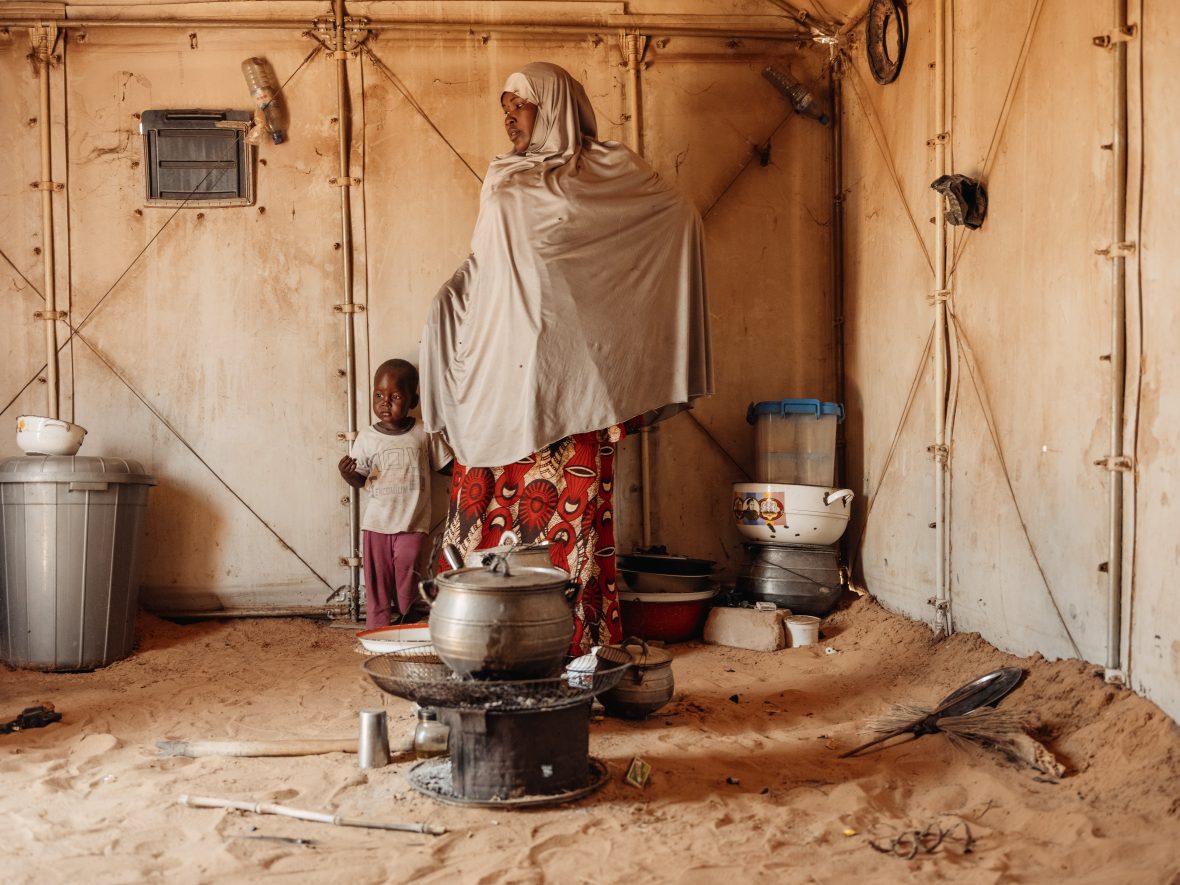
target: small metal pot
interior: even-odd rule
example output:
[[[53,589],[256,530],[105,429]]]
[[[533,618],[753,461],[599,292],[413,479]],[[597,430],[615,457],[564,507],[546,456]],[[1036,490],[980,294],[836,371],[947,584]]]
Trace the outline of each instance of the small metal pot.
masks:
[[[537,568],[553,568],[550,552],[551,544],[547,542],[520,545],[514,532],[506,531],[501,535],[501,544],[494,548],[474,550],[467,554],[463,564],[468,567],[490,566],[497,557],[506,559],[510,568],[530,567]]]
[[[544,678],[558,672],[568,651],[574,629],[573,607],[580,589],[564,571],[554,568],[516,568],[499,558],[488,567],[449,570],[420,585],[421,596],[432,605],[429,622],[432,645],[439,658],[458,675],[480,678],[509,679]]]
[[[637,638],[628,638],[619,647],[630,655],[632,662],[629,672],[625,674],[617,686],[600,695],[599,699],[607,713],[625,718],[641,719],[660,709],[671,699],[674,689],[671,654],[661,649],[649,648],[644,640]]]

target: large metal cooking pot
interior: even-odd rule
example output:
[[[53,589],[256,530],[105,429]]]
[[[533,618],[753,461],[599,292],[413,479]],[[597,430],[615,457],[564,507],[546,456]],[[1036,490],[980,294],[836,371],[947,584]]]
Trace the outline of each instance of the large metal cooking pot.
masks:
[[[825,616],[834,608],[843,590],[838,551],[832,546],[789,545],[745,543],[746,558],[741,567],[735,585],[738,594],[756,601],[768,601],[799,615]]]
[[[420,585],[421,595],[432,605],[429,623],[432,643],[439,658],[460,676],[501,679],[525,679],[552,676],[560,669],[574,632],[573,608],[579,589],[564,571],[555,568],[513,567],[500,558],[489,566],[449,570]]]

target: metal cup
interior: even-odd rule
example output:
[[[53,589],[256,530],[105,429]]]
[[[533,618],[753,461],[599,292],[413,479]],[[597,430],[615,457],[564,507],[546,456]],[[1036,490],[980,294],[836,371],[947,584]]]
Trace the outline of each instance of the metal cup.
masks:
[[[366,709],[360,711],[358,747],[357,752],[358,764],[361,769],[379,768],[386,765],[390,762],[387,716],[384,709]]]

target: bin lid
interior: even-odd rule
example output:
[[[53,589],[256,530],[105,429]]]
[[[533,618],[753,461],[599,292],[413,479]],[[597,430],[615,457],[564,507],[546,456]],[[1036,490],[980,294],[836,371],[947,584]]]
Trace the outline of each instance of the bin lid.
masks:
[[[757,417],[763,415],[810,414],[818,419],[822,416],[835,415],[838,422],[844,420],[844,410],[842,404],[831,402],[822,402],[816,399],[784,399],[776,401],[764,401],[749,405],[747,413],[747,421],[751,424],[756,423]]]
[[[135,460],[111,457],[79,456],[25,455],[0,460],[0,483],[62,482],[67,483],[114,483],[156,485],[156,480],[145,472],[143,465]]]

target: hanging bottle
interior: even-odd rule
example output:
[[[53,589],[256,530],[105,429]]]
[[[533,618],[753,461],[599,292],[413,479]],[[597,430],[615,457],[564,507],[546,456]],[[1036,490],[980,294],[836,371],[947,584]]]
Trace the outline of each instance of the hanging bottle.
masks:
[[[285,129],[281,104],[278,97],[278,91],[270,66],[263,58],[251,57],[242,62],[242,70],[252,97],[264,117],[274,143],[281,144],[285,139]]]
[[[785,73],[771,66],[766,66],[761,74],[790,102],[796,113],[809,117],[824,125],[828,125],[829,117],[813,105],[813,97],[806,87],[792,77],[789,73]]]

